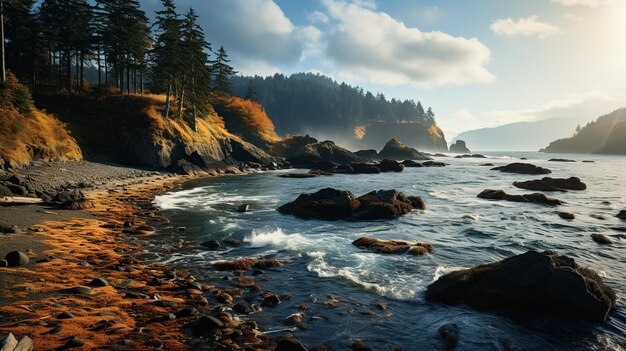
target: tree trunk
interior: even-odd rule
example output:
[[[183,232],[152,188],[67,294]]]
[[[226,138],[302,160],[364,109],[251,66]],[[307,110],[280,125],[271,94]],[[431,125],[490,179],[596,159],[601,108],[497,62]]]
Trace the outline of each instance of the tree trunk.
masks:
[[[65,54],[66,58],[66,75],[67,73],[66,82],[66,87],[68,91],[69,96],[70,95],[72,94],[72,90],[71,63],[71,54],[68,49]]]
[[[107,57],[106,52],[104,55],[104,59],[105,77],[105,87],[108,88],[109,82],[108,78],[109,78],[108,68]]]
[[[5,44],[4,21],[4,1],[0,0],[0,30],[1,52],[2,57],[1,62],[1,76],[2,82],[6,82],[6,78],[5,55]]]
[[[143,66],[140,70],[140,91],[143,95],[144,91],[144,81],[143,70]]]
[[[98,43],[97,52],[97,56],[98,74],[98,90],[100,93],[101,89],[101,50],[100,43]]]
[[[81,90],[80,89],[80,80],[79,61],[79,53],[80,52],[76,51],[75,56],[76,60],[75,64],[76,70],[75,68],[77,82],[76,83],[77,91]]]
[[[179,119],[180,118],[182,118],[182,114],[184,101],[185,90],[183,89],[182,89],[179,101],[178,112]]]
[[[168,81],[168,90],[166,98],[165,115],[165,119],[169,119],[170,99],[172,87],[171,84],[171,77]]]
[[[80,58],[80,91],[83,92],[84,92],[84,68],[85,54],[84,49],[81,49]]]

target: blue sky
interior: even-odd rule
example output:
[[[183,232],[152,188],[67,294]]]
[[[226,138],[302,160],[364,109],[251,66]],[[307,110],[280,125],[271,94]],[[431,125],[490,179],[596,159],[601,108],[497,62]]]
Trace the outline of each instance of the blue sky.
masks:
[[[214,47],[224,46],[230,53],[236,68],[243,73],[265,75],[280,72],[286,74],[305,71],[319,72],[375,92],[382,92],[388,97],[416,99],[433,108],[448,139],[465,130],[500,125],[505,123],[554,117],[595,117],[626,105],[626,0],[440,0],[176,0],[181,13],[191,6],[199,12],[201,24]],[[141,0],[143,8],[151,15],[159,6],[160,0]]]

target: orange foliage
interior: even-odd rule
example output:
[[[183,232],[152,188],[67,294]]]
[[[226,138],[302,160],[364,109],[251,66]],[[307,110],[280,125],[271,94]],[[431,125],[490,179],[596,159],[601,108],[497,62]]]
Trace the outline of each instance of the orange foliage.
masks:
[[[247,141],[259,147],[264,148],[270,144],[281,140],[276,133],[274,124],[267,115],[262,105],[253,101],[227,95],[217,95],[214,100],[214,108],[218,115],[222,117],[228,130],[233,133],[240,135]]]

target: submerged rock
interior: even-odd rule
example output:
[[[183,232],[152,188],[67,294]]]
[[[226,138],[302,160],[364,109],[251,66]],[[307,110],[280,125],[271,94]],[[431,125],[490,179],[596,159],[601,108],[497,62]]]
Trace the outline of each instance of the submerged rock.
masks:
[[[354,173],[361,174],[375,174],[380,173],[380,169],[377,165],[365,163],[351,163],[350,166],[353,169]]]
[[[623,210],[619,212],[616,216],[618,218],[622,220],[626,221],[626,210]]]
[[[450,145],[449,151],[452,153],[470,154],[471,152],[467,147],[465,141],[461,140],[457,140],[455,143]]]
[[[430,158],[417,150],[409,147],[396,139],[392,139],[386,143],[382,150],[378,153],[378,158],[383,159],[400,160],[429,160]]]
[[[288,336],[288,337],[281,338],[278,342],[276,347],[273,351],[308,351],[308,350],[296,337],[292,336]]]
[[[408,213],[415,209],[421,209],[425,207],[422,199],[418,197],[408,197],[402,193],[395,190],[384,190],[374,191],[356,198],[351,192],[326,188],[314,193],[300,195],[295,201],[285,204],[278,208],[279,213],[292,215],[302,218],[312,218],[326,220],[348,219],[357,220],[392,219]]]
[[[444,325],[439,328],[437,333],[438,337],[442,340],[444,347],[447,350],[453,349],[457,345],[459,336],[459,330],[457,325],[453,323],[449,323]]]
[[[465,154],[461,155],[455,156],[455,158],[487,158],[486,156],[479,154]]]
[[[538,174],[548,174],[552,172],[548,169],[530,164],[526,163],[512,163],[507,165],[496,167],[491,170],[498,170],[502,172],[510,173],[525,174],[537,175]]]
[[[427,288],[425,300],[450,304],[465,304],[480,310],[516,310],[558,315],[566,318],[581,319],[597,322],[604,321],[615,304],[616,298],[615,292],[604,284],[601,277],[594,271],[578,266],[573,259],[553,252],[543,252],[529,251],[529,252],[492,263],[480,265],[473,268],[451,272],[441,277]]]
[[[565,203],[560,200],[546,197],[545,195],[540,193],[536,193],[520,195],[512,195],[508,194],[501,190],[486,189],[477,196],[480,198],[492,200],[502,200],[516,202],[536,203],[551,206],[556,206],[561,205]]]
[[[446,166],[446,164],[442,162],[430,161],[425,161],[427,162],[423,162],[422,165],[424,167],[442,167]]]
[[[401,163],[405,166],[404,167],[422,167],[424,166],[420,163],[412,160],[406,160]]]
[[[565,212],[557,212],[560,218],[568,220],[572,220],[575,219],[575,215],[571,213]]]
[[[432,251],[432,245],[424,243],[413,243],[405,241],[395,240],[385,240],[366,237],[361,237],[351,243],[361,249],[366,249],[377,253],[386,254],[400,254],[407,253],[415,255],[422,255],[428,252]]]
[[[555,158],[551,158],[553,159],[549,159],[548,161],[553,162],[576,162],[575,160],[567,159]]]
[[[605,235],[601,234],[594,233],[596,234],[592,234],[591,236],[594,241],[599,244],[609,245],[613,243],[614,242]]]
[[[582,182],[579,178],[575,177],[566,178],[557,178],[546,177],[536,180],[532,180],[521,182],[514,182],[513,185],[519,188],[530,190],[541,191],[560,191],[565,192],[568,190],[584,190],[587,188],[586,184]]]
[[[387,159],[384,159],[379,163],[378,168],[379,168],[381,172],[402,172],[404,169],[404,165],[396,161]]]

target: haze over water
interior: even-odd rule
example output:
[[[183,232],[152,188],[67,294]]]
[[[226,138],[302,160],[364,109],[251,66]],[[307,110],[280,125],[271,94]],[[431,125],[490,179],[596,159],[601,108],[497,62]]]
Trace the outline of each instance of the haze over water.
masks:
[[[265,308],[253,317],[269,331],[285,329],[283,319],[299,311],[296,306],[303,303],[310,307],[303,321],[310,329],[293,332],[311,346],[327,345],[334,350],[349,350],[353,340],[362,339],[375,350],[389,350],[400,346],[407,350],[440,348],[440,341],[435,337],[438,327],[446,323],[458,323],[461,335],[456,350],[504,350],[503,340],[508,340],[514,350],[626,350],[626,306],[622,297],[626,287],[626,224],[614,217],[625,206],[626,192],[622,181],[626,168],[626,157],[524,153],[490,153],[487,159],[438,158],[449,165],[443,168],[407,168],[401,173],[385,173],[370,175],[337,175],[307,179],[278,178],[278,172],[208,178],[191,181],[181,189],[157,197],[155,201],[172,223],[152,238],[146,252],[154,259],[190,271],[200,282],[232,273],[211,270],[211,261],[249,257],[289,258],[292,263],[270,270],[271,281],[260,281],[263,290],[294,295],[276,308]],[[618,294],[618,303],[606,323],[591,324],[535,315],[475,311],[465,306],[449,306],[424,302],[424,289],[438,277],[452,270],[500,260],[529,250],[551,250],[574,258],[578,264],[595,269]],[[363,222],[303,220],[279,214],[276,208],[303,193],[313,192],[326,187],[348,190],[358,195],[377,189],[395,189],[424,198],[428,210],[413,212],[396,220]],[[567,202],[563,206],[553,208],[532,204],[487,201],[476,197],[483,189],[501,189],[513,194],[529,193],[513,186],[512,182],[543,177],[502,173],[480,165],[489,162],[497,166],[513,162],[527,156],[528,162],[553,170],[549,176],[561,178],[576,176],[588,185],[587,191],[547,194]],[[423,256],[374,254],[355,248],[350,242],[361,236],[433,243],[434,251]],[[233,237],[244,242],[239,248],[223,246],[217,251],[202,250],[197,243],[210,239],[222,240]],[[602,246],[591,240],[591,233],[603,233],[614,241],[614,245]],[[571,212],[577,216],[571,221],[561,219],[555,211]],[[340,302],[336,309],[322,303],[334,295]],[[238,214],[235,210],[242,203],[250,204],[251,212]],[[556,157],[576,159],[576,163],[547,162]],[[172,249],[181,239],[191,242],[178,249]],[[385,301],[390,305],[385,311],[375,305]]]

